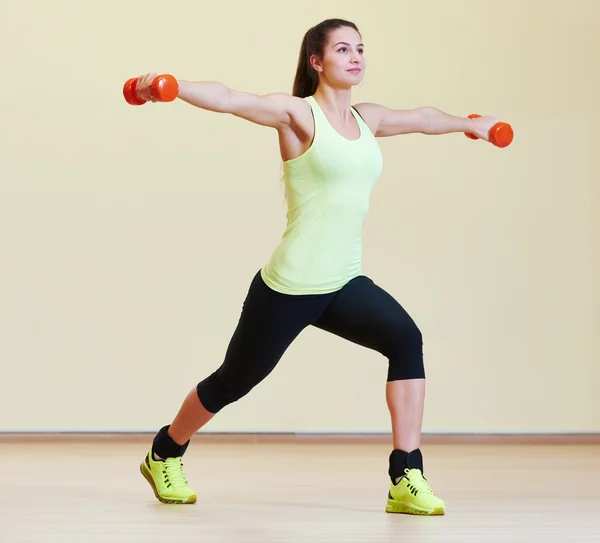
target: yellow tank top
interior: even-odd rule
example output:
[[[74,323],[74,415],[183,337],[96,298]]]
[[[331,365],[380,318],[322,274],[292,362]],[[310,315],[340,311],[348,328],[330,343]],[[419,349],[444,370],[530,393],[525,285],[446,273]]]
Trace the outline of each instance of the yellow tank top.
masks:
[[[321,294],[333,292],[343,287],[348,281],[361,274],[362,254],[362,228],[369,206],[370,193],[382,171],[382,153],[374,136],[359,114],[351,108],[360,128],[360,137],[354,141],[346,138],[333,129],[314,97],[305,98],[311,106],[315,124],[315,134],[310,148],[300,156],[283,163],[284,180],[288,207],[286,228],[280,242],[268,262],[261,270],[262,279],[273,290],[286,294]]]

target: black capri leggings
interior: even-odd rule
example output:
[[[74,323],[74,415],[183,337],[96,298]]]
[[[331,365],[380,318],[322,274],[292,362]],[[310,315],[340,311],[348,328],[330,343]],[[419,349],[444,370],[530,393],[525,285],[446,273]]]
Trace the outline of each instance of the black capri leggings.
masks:
[[[239,322],[228,347],[224,362],[215,372],[198,384],[197,391],[200,401],[209,412],[216,413],[227,405],[240,399],[259,383],[273,370],[288,347],[304,328],[311,325],[378,352],[389,359],[387,381],[425,378],[423,359],[423,346],[421,333],[412,319],[396,300],[367,277],[358,275],[338,291],[328,294],[306,295],[289,295],[276,292],[265,284],[259,272],[254,277],[245,300]]]

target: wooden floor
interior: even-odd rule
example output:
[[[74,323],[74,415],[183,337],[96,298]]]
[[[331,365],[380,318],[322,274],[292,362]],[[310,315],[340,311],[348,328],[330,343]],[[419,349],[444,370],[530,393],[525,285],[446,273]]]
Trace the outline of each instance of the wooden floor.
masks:
[[[435,492],[447,502],[447,514],[443,517],[428,518],[385,514],[384,508],[388,486],[387,472],[388,445],[379,443],[359,444],[217,442],[196,438],[185,457],[185,473],[198,494],[198,504],[181,506],[159,504],[138,469],[150,438],[30,441],[17,438],[0,440],[0,543],[35,542],[191,542],[230,543],[253,542],[345,542],[467,543],[600,541],[600,445],[423,445],[426,474]]]

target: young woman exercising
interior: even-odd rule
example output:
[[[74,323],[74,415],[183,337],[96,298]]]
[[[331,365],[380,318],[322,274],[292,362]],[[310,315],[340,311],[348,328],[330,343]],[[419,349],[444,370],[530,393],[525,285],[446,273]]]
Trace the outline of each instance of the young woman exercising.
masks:
[[[292,95],[281,93],[260,96],[232,90],[221,83],[178,81],[178,98],[201,109],[230,114],[278,130],[288,208],[287,227],[271,258],[251,281],[241,316],[221,365],[189,392],[173,422],[158,432],[140,468],[160,501],[167,503],[195,503],[196,495],[183,475],[182,458],[192,436],[222,409],[246,395],[271,372],[294,339],[308,326],[314,326],[380,353],[388,360],[386,399],[391,417],[393,447],[389,459],[390,487],[385,511],[425,515],[445,514],[445,503],[433,493],[424,475],[420,441],[424,403],[425,381],[421,331],[400,304],[369,278],[361,274],[362,227],[368,209],[370,193],[382,169],[382,155],[376,138],[410,133],[435,134],[465,132],[490,142],[490,129],[498,122],[492,117],[466,118],[454,117],[429,106],[410,110],[393,110],[370,102],[351,106],[351,88],[363,80],[366,65],[361,35],[353,22],[331,18],[310,29],[303,38]],[[152,82],[157,74],[151,73],[137,78],[136,92],[141,100],[154,101]]]

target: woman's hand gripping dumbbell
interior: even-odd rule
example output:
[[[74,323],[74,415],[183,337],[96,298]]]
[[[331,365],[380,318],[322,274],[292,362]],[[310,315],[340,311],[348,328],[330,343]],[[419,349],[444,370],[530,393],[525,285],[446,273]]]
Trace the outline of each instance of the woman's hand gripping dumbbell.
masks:
[[[481,138],[489,142],[498,147],[503,148],[508,146],[512,142],[514,135],[513,130],[510,124],[502,122],[498,122],[496,118],[488,116],[484,117],[477,114],[472,114],[467,117],[475,121],[473,124],[474,129],[472,133],[464,133],[468,138],[476,140]]]
[[[179,93],[179,86],[177,80],[173,76],[168,74],[160,75],[153,73],[149,73],[139,77],[130,79],[124,84],[123,90],[123,94],[127,102],[132,105],[142,105],[149,101],[156,102],[169,102],[175,100]]]

